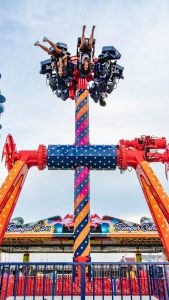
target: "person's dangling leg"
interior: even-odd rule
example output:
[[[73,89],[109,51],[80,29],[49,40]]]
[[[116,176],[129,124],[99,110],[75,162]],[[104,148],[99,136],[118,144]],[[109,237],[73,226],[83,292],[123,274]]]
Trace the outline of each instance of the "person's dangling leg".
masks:
[[[94,39],[94,36],[95,26],[93,26],[92,29],[91,35],[89,39],[88,49],[90,49],[91,51],[93,43]]]
[[[82,29],[82,34],[81,39],[80,50],[83,50],[85,45],[85,33],[86,25],[84,25]]]
[[[37,40],[34,44],[34,46],[38,46],[50,55],[55,57],[55,56],[51,51],[50,49],[43,45],[38,41]]]
[[[62,58],[62,60],[65,66],[67,66],[68,62],[68,56],[66,55],[65,54]]]
[[[56,46],[55,43],[54,43],[46,37],[44,37],[43,40],[43,42],[47,42],[52,46],[50,47],[54,47],[53,48],[56,52],[57,54],[61,54],[64,52]]]
[[[60,57],[57,63],[57,70],[59,77],[62,77],[63,75],[63,65],[62,60]]]
[[[63,56],[65,57],[59,58],[59,59],[57,63],[58,75],[61,77],[65,76],[65,75],[67,72],[67,55]]]

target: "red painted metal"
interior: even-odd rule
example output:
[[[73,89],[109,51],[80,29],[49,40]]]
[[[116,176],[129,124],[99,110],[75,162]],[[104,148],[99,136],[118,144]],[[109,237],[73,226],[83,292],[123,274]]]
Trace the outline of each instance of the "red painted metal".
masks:
[[[2,159],[5,158],[5,163],[7,167],[8,171],[10,171],[14,165],[16,161],[20,160],[24,161],[28,168],[28,169],[33,166],[37,166],[39,170],[43,170],[46,167],[47,163],[47,150],[45,146],[43,145],[39,145],[38,150],[26,150],[17,152],[16,148],[16,144],[15,144],[13,139],[11,135],[8,135],[6,139],[6,143],[5,143],[2,155]]]
[[[166,145],[167,145],[165,137],[160,138],[148,136],[142,136],[139,138],[134,138],[136,139],[129,141],[131,140],[120,140],[119,144],[121,145],[125,145],[127,148],[132,147],[130,148],[134,148],[138,150],[153,149],[166,149]]]
[[[48,277],[44,278],[43,276],[36,277],[32,276],[24,277],[18,277],[16,287],[14,286],[15,282],[14,276],[10,275],[9,279],[5,278],[3,279],[2,284],[1,300],[5,300],[9,297],[14,295],[14,287],[16,296],[21,296],[19,297],[28,296],[49,296],[53,295],[62,296],[71,296],[69,295],[77,296],[81,296],[81,282],[78,277],[73,281],[71,276],[65,275],[63,278],[62,275],[58,276],[55,285],[52,280]],[[150,283],[146,277],[141,277],[138,282],[138,278],[132,279],[124,278],[115,280],[113,285],[111,278],[107,277],[101,278],[95,277],[91,282],[87,276],[85,279],[85,296],[103,296],[103,283],[104,285],[104,296],[121,295],[121,294],[131,296],[131,295],[136,296],[141,294],[143,296],[150,296]],[[163,279],[155,279],[152,283],[155,285],[153,290],[151,292],[151,296],[155,295],[157,291],[160,291],[160,295],[164,295],[164,283]]]
[[[169,163],[169,150],[167,146],[166,140],[164,137],[160,138],[153,138],[149,136],[144,136],[140,138],[136,138],[133,140],[120,140],[119,145],[117,149],[117,163],[121,170],[126,170],[127,167],[133,167],[135,170],[139,163],[143,161],[154,162]],[[158,153],[158,149],[165,149],[164,153],[159,152]]]
[[[87,80],[84,78],[79,78],[78,83],[77,90],[83,89],[86,90],[87,88]]]

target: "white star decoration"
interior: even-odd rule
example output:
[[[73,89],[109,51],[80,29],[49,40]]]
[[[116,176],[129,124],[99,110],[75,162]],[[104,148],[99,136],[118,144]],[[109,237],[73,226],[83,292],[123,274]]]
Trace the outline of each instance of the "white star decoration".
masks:
[[[87,145],[83,146],[69,145],[61,145],[63,146],[55,145],[49,145],[48,148],[48,165],[49,169],[76,169],[78,165],[79,173],[86,165],[90,169],[115,169],[116,165],[116,146],[96,145],[91,146]]]

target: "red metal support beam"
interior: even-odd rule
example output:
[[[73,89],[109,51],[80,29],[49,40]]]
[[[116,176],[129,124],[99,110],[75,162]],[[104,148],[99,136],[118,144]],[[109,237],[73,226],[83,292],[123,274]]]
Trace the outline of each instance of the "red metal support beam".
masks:
[[[16,152],[16,146],[11,135],[7,137],[6,143],[4,147],[3,153],[3,157],[5,157],[5,160],[9,173],[0,190],[0,244],[1,244],[9,222],[17,202],[25,180],[29,170],[33,166],[37,166],[40,170],[44,169],[47,163],[47,154],[45,146],[40,145],[37,151],[22,151]]]

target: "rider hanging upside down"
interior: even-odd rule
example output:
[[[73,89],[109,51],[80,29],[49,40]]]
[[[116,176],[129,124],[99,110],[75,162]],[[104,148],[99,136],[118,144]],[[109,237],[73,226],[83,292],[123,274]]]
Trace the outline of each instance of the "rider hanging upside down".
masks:
[[[62,43],[58,43],[56,44],[54,43],[46,37],[44,37],[43,42],[48,42],[52,48],[49,48],[43,45],[38,41],[33,45],[38,46],[41,48],[51,56],[51,60],[50,60],[49,64],[48,61],[49,67],[45,68],[45,73],[42,72],[42,74],[46,74],[49,84],[52,90],[56,95],[58,97],[65,101],[69,98],[73,99],[72,98],[69,92],[69,86],[71,86],[71,82],[73,78],[74,66],[74,65],[71,61],[70,53],[68,52],[67,51],[67,45]]]
[[[53,49],[55,51],[53,51],[47,47],[43,45],[38,41],[34,43],[34,46],[39,46],[41,48],[51,56],[55,59],[56,59],[56,66],[58,71],[58,75],[61,77],[65,75],[66,75],[67,71],[68,60],[70,57],[68,55],[67,51],[66,51],[63,49],[61,49],[54,44],[56,43],[54,43],[46,37],[44,37],[43,40],[43,42],[48,42]]]
[[[98,103],[102,106],[106,106],[106,97],[115,89],[119,79],[123,79],[123,67],[117,64],[117,60],[120,60],[121,54],[112,46],[104,46],[101,53],[98,58],[94,58],[95,44],[94,34],[95,26],[93,26],[90,37],[86,39],[85,34],[86,26],[84,25],[82,29],[82,35],[78,39],[76,56],[71,56],[69,52],[67,52],[67,45],[63,43],[54,43],[46,37],[44,37],[43,42],[48,42],[51,48],[42,45],[38,40],[34,45],[41,48],[51,56],[51,58],[41,62],[41,67],[40,74],[46,74],[47,82],[48,82],[52,90],[56,95],[58,97],[65,101],[69,98],[73,100],[75,99],[75,92],[80,78],[85,78],[87,82],[91,82],[89,89],[89,93],[94,102]]]
[[[77,54],[79,58],[79,70],[82,74],[83,75],[87,75],[91,70],[91,65],[93,61],[93,52],[94,38],[94,34],[95,26],[92,27],[92,31],[89,39],[86,39],[85,36],[85,32],[86,26],[84,25],[82,29],[82,36],[81,36],[79,48],[77,52],[78,52]]]

